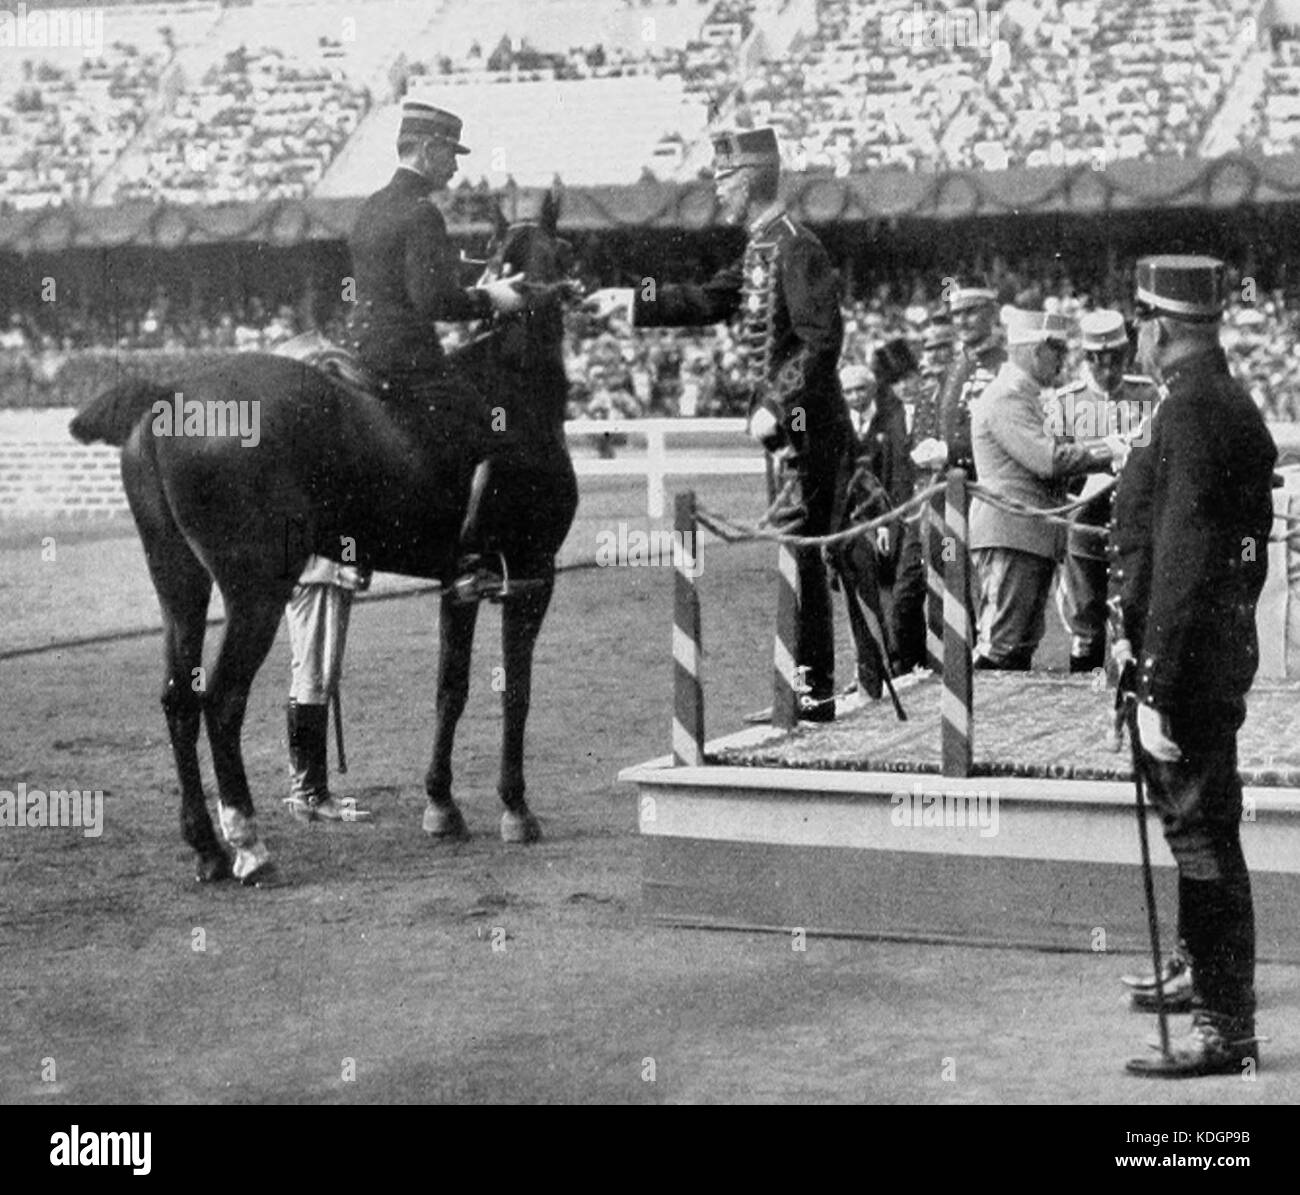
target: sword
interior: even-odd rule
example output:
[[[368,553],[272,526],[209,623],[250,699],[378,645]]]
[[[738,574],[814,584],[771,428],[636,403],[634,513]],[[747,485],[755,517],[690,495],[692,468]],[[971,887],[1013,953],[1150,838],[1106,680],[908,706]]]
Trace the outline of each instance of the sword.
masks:
[[[1132,691],[1131,677],[1136,663],[1130,661],[1121,675],[1116,698],[1124,704],[1129,731],[1136,795],[1136,803],[1148,924],[1154,970],[1156,981],[1154,986],[1161,1052],[1166,1059],[1170,1056],[1168,1027],[1156,905],[1148,836],[1141,746],[1138,733],[1136,693]]]

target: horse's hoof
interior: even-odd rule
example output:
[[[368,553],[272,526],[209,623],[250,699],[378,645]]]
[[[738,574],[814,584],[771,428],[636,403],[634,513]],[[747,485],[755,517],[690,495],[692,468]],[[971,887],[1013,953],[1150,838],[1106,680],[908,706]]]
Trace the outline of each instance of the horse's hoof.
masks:
[[[240,883],[246,886],[254,886],[269,878],[273,866],[269,850],[262,841],[258,840],[248,845],[237,847],[236,852],[233,873]]]
[[[214,856],[202,856],[197,860],[195,878],[196,882],[205,884],[223,881],[231,877],[232,871],[230,860],[226,853],[222,852]]]
[[[510,843],[532,844],[540,840],[542,836],[539,821],[531,811],[519,813],[507,809],[502,815],[500,831],[503,842]]]
[[[470,832],[458,806],[454,804],[442,805],[430,803],[425,808],[421,827],[425,833],[438,838],[456,841],[464,841],[470,838]]]

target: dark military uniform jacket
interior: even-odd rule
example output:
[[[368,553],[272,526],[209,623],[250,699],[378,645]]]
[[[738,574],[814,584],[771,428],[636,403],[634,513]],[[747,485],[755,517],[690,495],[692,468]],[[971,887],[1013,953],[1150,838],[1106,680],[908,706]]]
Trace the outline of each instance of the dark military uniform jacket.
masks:
[[[1094,441],[1114,434],[1139,447],[1147,442],[1158,392],[1153,380],[1141,374],[1125,374],[1113,394],[1108,395],[1090,378],[1080,378],[1056,390],[1053,401],[1047,412],[1050,430],[1056,435],[1075,441]],[[1096,560],[1108,560],[1104,534],[1098,532],[1110,523],[1113,489],[1097,496],[1080,508],[1069,531],[1068,551],[1071,555]],[[1085,480],[1081,475],[1069,488],[1075,495],[1083,490]]]
[[[1259,662],[1255,607],[1267,573],[1268,540],[1273,522],[1271,487],[1277,452],[1264,420],[1244,388],[1231,377],[1224,353],[1217,348],[1179,364],[1166,379],[1166,392],[1154,414],[1149,445],[1135,447],[1122,471],[1114,499],[1111,532],[1111,593],[1123,636],[1130,641],[1138,663],[1138,698],[1160,710],[1207,702],[1239,700],[1249,690]]]
[[[717,323],[739,315],[740,344],[747,381],[756,396],[770,395],[782,409],[785,436],[799,455],[802,472],[823,473],[837,469],[852,445],[853,429],[837,373],[843,335],[839,276],[818,238],[780,212],[751,232],[743,257],[702,284],[661,285],[651,294],[636,291],[632,318],[635,326],[681,326]]]
[[[972,481],[976,478],[971,437],[971,405],[994,379],[1007,359],[1006,346],[1001,334],[996,331],[981,344],[969,349],[963,346],[954,354],[938,391],[937,402],[938,437],[948,445],[948,467],[964,469]],[[914,423],[913,435],[916,442],[926,437],[917,434]]]
[[[366,368],[383,378],[439,374],[446,364],[434,321],[459,321],[487,317],[493,309],[485,293],[467,290],[461,275],[464,268],[448,237],[444,219],[431,197],[431,184],[417,172],[400,166],[389,183],[362,203],[349,241],[356,287],[356,304],[349,321],[350,340]]]
[[[891,387],[880,387],[870,420],[860,435],[857,451],[858,466],[867,469],[880,484],[889,500],[889,508],[899,507],[912,496],[914,485],[914,469],[909,454],[909,439],[904,405]]]

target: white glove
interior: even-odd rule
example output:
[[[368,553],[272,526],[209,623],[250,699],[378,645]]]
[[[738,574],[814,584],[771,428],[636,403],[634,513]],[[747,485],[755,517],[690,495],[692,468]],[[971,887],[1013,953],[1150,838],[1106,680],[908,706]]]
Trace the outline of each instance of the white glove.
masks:
[[[914,464],[920,469],[935,469],[945,466],[948,460],[948,447],[946,442],[932,438],[925,438],[912,449],[911,458]]]
[[[520,272],[480,285],[478,289],[487,294],[494,310],[499,314],[506,315],[517,313],[525,308],[527,300],[517,289],[517,284],[523,280],[524,274]]]
[[[621,314],[630,320],[634,299],[634,292],[632,288],[601,288],[591,293],[582,303],[582,309],[605,320],[615,314]]]
[[[1130,451],[1130,446],[1127,440],[1120,436],[1113,434],[1105,437],[1104,443],[1111,453],[1110,470],[1117,472],[1123,468]]]
[[[876,529],[875,540],[877,552],[883,557],[888,557],[891,552],[892,542],[891,529],[887,526],[881,526]]]
[[[751,414],[748,427],[748,434],[770,451],[774,451],[779,445],[780,424],[773,412],[765,406],[759,405]]]
[[[1121,638],[1114,642],[1111,649],[1111,658],[1117,670],[1121,670],[1128,664],[1134,661],[1135,657],[1130,641],[1126,638]]]
[[[1138,704],[1137,717],[1139,737],[1143,750],[1161,762],[1178,762],[1183,758],[1183,754],[1177,743],[1172,740],[1168,716],[1145,704]]]

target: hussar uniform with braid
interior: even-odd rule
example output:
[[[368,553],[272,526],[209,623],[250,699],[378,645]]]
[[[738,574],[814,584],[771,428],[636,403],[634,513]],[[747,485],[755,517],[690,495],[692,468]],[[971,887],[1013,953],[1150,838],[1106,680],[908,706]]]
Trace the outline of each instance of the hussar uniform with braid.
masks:
[[[851,462],[854,433],[837,374],[843,335],[839,275],[817,237],[790,217],[779,203],[774,203],[750,222],[744,255],[703,284],[659,285],[651,296],[637,292],[632,312],[634,326],[689,326],[736,320],[745,375],[752,389],[751,431],[771,451],[788,451],[796,461],[805,514],[796,531],[809,537],[829,533],[840,515]],[[801,595],[797,663],[806,666],[813,701],[829,701],[834,695],[834,661],[832,612],[825,571],[817,550],[798,552]],[[780,163],[775,135],[770,128],[717,135],[714,140],[719,168]]]

